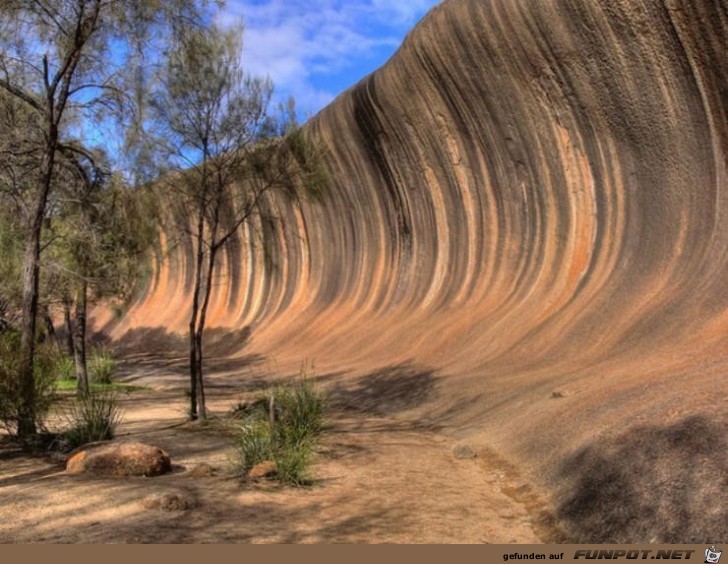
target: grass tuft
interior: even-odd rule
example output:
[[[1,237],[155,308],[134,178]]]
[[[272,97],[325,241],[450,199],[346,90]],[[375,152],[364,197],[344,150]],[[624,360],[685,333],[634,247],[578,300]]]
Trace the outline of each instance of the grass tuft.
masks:
[[[252,409],[247,409],[244,421],[236,438],[233,454],[233,464],[238,472],[245,474],[256,465],[264,461],[272,461],[276,469],[276,479],[285,484],[299,486],[311,483],[310,469],[317,440],[323,429],[325,402],[323,396],[312,381],[303,374],[300,380],[274,388],[268,395],[268,401],[258,401],[252,404]]]
[[[88,368],[90,381],[94,383],[105,384],[111,384],[112,380],[116,373],[117,369],[117,363],[111,352],[105,348],[100,348],[93,351],[88,362]]]
[[[55,363],[54,369],[55,375],[58,380],[75,380],[75,363],[72,357],[65,355],[59,355],[59,356]]]
[[[75,400],[64,412],[63,416],[69,427],[61,434],[65,449],[71,450],[88,443],[105,440],[114,439],[116,429],[122,418],[115,392],[101,392],[91,393],[87,398]]]

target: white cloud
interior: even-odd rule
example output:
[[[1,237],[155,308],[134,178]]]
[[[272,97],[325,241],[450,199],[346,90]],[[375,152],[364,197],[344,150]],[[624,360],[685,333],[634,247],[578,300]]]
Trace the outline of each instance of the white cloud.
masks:
[[[242,19],[245,25],[243,58],[246,69],[253,74],[270,76],[275,85],[278,99],[284,99],[293,94],[301,111],[315,112],[328,103],[342,90],[384,62],[400,43],[403,37],[437,0],[229,0],[219,20],[226,25]]]

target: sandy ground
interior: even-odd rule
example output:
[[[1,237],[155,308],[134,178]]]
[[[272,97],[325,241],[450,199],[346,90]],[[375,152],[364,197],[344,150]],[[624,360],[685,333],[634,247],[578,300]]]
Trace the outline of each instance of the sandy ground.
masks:
[[[557,533],[549,526],[543,504],[526,483],[486,452],[473,459],[457,459],[452,452],[457,443],[451,438],[394,417],[380,417],[334,406],[328,413],[328,428],[317,451],[314,485],[299,488],[283,487],[273,482],[246,483],[232,473],[229,458],[232,439],[230,427],[221,420],[243,396],[228,385],[217,389],[212,385],[209,403],[217,419],[206,425],[184,423],[184,395],[182,390],[155,390],[134,392],[123,399],[124,421],[117,440],[136,440],[162,447],[172,455],[173,473],[155,478],[111,479],[66,475],[62,464],[47,457],[31,457],[5,444],[0,453],[0,542],[7,543],[537,543],[556,540]],[[144,500],[156,494],[178,493],[197,506],[180,512],[145,508]],[[199,463],[211,464],[216,470],[213,476],[195,477],[189,471]]]

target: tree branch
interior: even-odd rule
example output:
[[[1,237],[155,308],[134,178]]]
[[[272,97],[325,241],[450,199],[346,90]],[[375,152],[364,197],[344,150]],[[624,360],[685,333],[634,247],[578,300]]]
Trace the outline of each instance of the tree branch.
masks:
[[[43,104],[36,99],[8,81],[8,80],[0,78],[0,86],[9,93],[21,100],[35,109],[42,112],[44,109]]]
[[[39,0],[33,0],[33,4],[35,4],[42,12],[48,16],[58,29],[64,36],[68,37],[68,32],[61,24],[53,13]]]

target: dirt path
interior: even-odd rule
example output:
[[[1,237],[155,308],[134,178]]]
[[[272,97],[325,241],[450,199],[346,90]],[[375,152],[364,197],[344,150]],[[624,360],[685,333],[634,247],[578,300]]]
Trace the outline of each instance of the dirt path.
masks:
[[[307,488],[284,488],[271,483],[243,484],[228,472],[229,434],[220,426],[179,425],[184,408],[182,394],[170,392],[138,392],[124,400],[125,422],[120,439],[145,441],[165,448],[172,456],[175,472],[164,477],[117,480],[65,475],[63,466],[8,450],[0,453],[0,542],[143,543],[203,543],[207,542],[306,543],[535,543],[548,541],[546,530],[537,526],[537,504],[522,494],[525,490],[489,457],[458,459],[453,456],[454,441],[431,431],[417,431],[396,420],[343,411],[331,413],[330,428],[323,438],[315,466],[316,484]],[[145,508],[142,501],[152,494],[177,493],[198,504],[196,508],[173,512]],[[220,470],[213,476],[194,478],[187,470],[204,461]],[[233,404],[233,396],[214,399],[213,407],[222,413]]]

